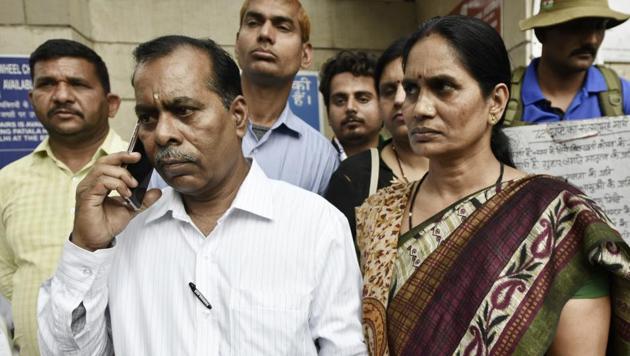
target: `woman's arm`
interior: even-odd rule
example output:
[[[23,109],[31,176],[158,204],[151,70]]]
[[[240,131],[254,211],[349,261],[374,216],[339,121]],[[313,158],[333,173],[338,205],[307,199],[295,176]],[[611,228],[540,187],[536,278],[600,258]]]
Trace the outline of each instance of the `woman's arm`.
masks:
[[[563,308],[560,317],[554,340],[547,355],[554,356],[569,355],[573,356],[588,355],[605,355],[609,331],[611,315],[611,307],[610,298],[608,296],[592,299],[570,299]]]

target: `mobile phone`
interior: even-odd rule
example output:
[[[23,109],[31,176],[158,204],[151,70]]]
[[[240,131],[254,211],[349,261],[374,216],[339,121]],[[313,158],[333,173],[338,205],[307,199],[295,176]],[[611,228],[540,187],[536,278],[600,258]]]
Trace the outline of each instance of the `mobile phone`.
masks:
[[[141,140],[138,139],[139,123],[136,124],[127,152],[138,152],[142,155],[140,161],[130,164],[125,167],[131,174],[135,178],[138,183],[136,187],[131,189],[132,194],[129,198],[125,198],[128,204],[135,210],[139,210],[141,206],[150,181],[153,170],[153,168],[148,158]]]

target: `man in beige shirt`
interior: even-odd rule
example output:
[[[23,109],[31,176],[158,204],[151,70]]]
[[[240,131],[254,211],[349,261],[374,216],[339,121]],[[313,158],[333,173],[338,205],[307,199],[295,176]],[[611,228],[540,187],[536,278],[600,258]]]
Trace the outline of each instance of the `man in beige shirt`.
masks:
[[[0,170],[0,293],[11,302],[15,328],[14,333],[15,344],[20,350],[20,355],[38,355],[37,334],[37,298],[40,284],[53,274],[64,243],[72,229],[76,187],[99,157],[126,149],[127,145],[109,126],[109,118],[114,117],[120,104],[120,97],[111,93],[107,69],[101,57],[89,48],[75,41],[58,39],[46,41],[31,54],[29,63],[34,86],[29,96],[38,119],[50,135],[32,153]]]

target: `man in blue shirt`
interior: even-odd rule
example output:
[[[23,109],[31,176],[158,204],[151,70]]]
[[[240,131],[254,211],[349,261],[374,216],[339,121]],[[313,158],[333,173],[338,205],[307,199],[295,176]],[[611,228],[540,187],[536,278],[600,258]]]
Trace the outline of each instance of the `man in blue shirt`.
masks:
[[[243,153],[247,156],[254,157],[266,174],[271,178],[282,180],[320,194],[325,192],[331,175],[339,163],[336,152],[331,143],[321,134],[309,126],[291,111],[287,102],[294,77],[299,70],[308,67],[312,60],[312,47],[309,41],[310,23],[305,11],[299,1],[246,0],[242,6],[240,14],[240,27],[237,34],[235,51],[238,62],[242,70],[242,87],[249,109],[249,123],[242,143]]]
[[[533,60],[525,71],[521,84],[522,121],[531,124],[568,120],[584,119],[605,116],[599,102],[599,95],[609,89],[602,72],[593,65],[598,50],[603,40],[606,29],[616,26],[627,20],[630,16],[610,9],[607,0],[542,0],[540,13],[519,23],[521,30],[534,29],[536,36],[543,45],[541,57]],[[630,83],[621,78],[621,91],[623,114],[630,114]],[[516,120],[521,119],[520,113],[516,113]]]
[[[236,37],[235,55],[242,71],[241,76],[242,91],[247,103],[249,113],[247,129],[242,141],[242,149],[245,156],[254,158],[268,177],[284,181],[321,195],[325,193],[332,173],[337,169],[339,162],[336,150],[326,138],[293,113],[289,108],[288,101],[294,78],[299,70],[310,66],[313,54],[309,40],[310,32],[310,23],[307,14],[299,1],[245,0],[240,11],[240,25]],[[167,185],[158,174],[153,174],[149,187],[163,188]]]

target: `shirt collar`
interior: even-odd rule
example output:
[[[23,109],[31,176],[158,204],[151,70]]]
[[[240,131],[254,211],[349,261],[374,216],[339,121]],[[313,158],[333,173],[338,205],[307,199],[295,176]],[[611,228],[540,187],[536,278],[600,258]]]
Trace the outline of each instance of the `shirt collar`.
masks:
[[[273,197],[270,190],[270,180],[265,174],[254,159],[248,159],[251,164],[250,169],[237,194],[232,204],[232,208],[241,210],[261,217],[269,220],[273,220]]]
[[[150,223],[161,218],[171,212],[173,218],[187,222],[192,222],[185,210],[181,195],[174,191],[172,187],[167,187],[162,190],[162,196],[152,207],[147,210],[147,217],[146,222]]]
[[[80,170],[80,171],[90,166],[99,158],[106,155],[120,151],[120,148],[126,146],[126,144],[118,134],[113,129],[109,128],[107,136],[99,148],[94,154],[86,166]],[[49,141],[49,135],[33,150],[34,157],[44,158],[48,157],[59,165],[66,166],[57,159],[52,151]]]
[[[340,161],[343,161],[348,157],[341,143],[335,135],[331,141],[333,146],[336,150]]]
[[[274,130],[282,126],[289,130],[290,132],[299,136],[303,136],[303,129],[296,120],[302,120],[296,116],[291,110],[288,103],[287,103],[284,109],[276,122],[272,125],[271,130]]]
[[[269,180],[254,159],[248,159],[251,163],[250,169],[246,177],[239,188],[236,196],[231,205],[221,219],[222,220],[231,214],[234,210],[238,210],[261,217],[268,220],[273,220],[273,197],[270,190]],[[187,222],[192,223],[190,218],[185,209],[183,201],[180,194],[175,191],[169,186],[163,190],[163,196],[147,212],[147,223],[157,220],[166,215],[170,212],[173,218]]]

